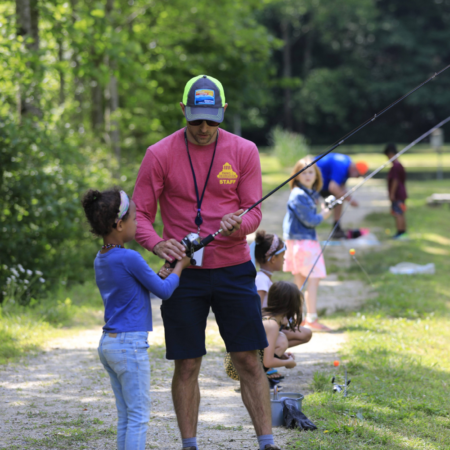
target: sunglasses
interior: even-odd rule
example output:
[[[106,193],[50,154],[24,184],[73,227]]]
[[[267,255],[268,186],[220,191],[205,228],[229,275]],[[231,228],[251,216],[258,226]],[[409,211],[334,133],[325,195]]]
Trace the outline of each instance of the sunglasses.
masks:
[[[220,123],[218,122],[207,120],[195,120],[193,121],[188,121],[189,125],[194,126],[199,126],[205,121],[206,121],[207,125],[212,127],[216,127],[220,125]]]
[[[270,261],[271,258],[278,255],[283,252],[287,250],[287,248],[285,244],[284,244],[282,248],[281,249],[277,251],[268,258],[267,261]]]

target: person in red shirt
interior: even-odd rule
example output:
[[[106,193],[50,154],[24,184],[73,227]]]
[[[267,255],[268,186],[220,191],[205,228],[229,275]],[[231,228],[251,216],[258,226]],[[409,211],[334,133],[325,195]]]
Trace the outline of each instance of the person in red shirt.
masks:
[[[227,106],[222,84],[211,76],[201,75],[188,81],[180,105],[187,122],[187,126],[148,148],[139,171],[133,197],[137,211],[137,225],[136,239],[143,247],[166,260],[181,259],[185,253],[180,241],[191,232],[198,233],[203,238],[219,229],[223,230],[212,243],[204,248],[203,256],[193,255],[198,265],[186,269],[174,294],[162,303],[161,311],[165,329],[166,357],[175,361],[172,389],[173,400],[184,449],[198,450],[196,438],[200,395],[198,379],[202,358],[206,353],[205,342],[205,330],[210,309],[214,312],[222,338],[240,377],[242,397],[253,422],[261,450],[275,450],[271,425],[271,410],[268,382],[256,351],[268,346],[262,320],[260,299],[255,286],[256,271],[252,262],[245,236],[257,230],[262,217],[259,205],[241,218],[240,214],[262,197],[262,180],[258,149],[253,143],[219,128]],[[164,227],[163,238],[159,237],[153,227],[159,202]]]
[[[406,201],[407,195],[405,183],[406,183],[406,172],[402,164],[397,159],[392,162],[392,167],[389,172],[387,177],[388,185],[388,193],[391,204],[391,213],[395,219],[397,230],[397,234],[392,238],[397,239],[404,239],[406,236],[406,220],[405,216],[406,208]],[[388,159],[390,159],[397,154],[397,150],[395,144],[390,143],[386,147],[384,152]]]

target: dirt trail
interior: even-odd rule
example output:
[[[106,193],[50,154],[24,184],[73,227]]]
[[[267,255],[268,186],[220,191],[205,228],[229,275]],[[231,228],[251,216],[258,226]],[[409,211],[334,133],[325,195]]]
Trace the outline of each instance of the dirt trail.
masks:
[[[24,359],[21,363],[0,367],[0,449],[115,449],[115,435],[116,413],[113,394],[107,376],[99,363],[96,348],[102,330],[98,329],[75,332],[71,338],[51,342],[42,354]],[[237,383],[227,378],[223,369],[223,346],[212,314],[207,328],[208,352],[204,360],[200,376],[202,396],[198,436],[201,449],[257,449],[254,432],[240,396],[235,390]],[[163,331],[158,302],[153,302],[154,332],[150,333],[152,376],[152,412],[146,448],[180,449],[181,445],[170,395],[170,387],[173,364],[164,359],[164,346]],[[338,352],[345,341],[345,334],[315,334],[311,342],[294,350],[298,366],[290,371],[285,371],[284,391],[308,393],[312,374],[338,357]],[[332,310],[338,308],[356,309],[369,294],[365,285],[355,281],[339,281],[331,275],[321,283],[319,308]],[[343,222],[345,226],[356,225],[365,214],[378,210],[388,210],[383,186],[376,180],[357,192],[362,205],[360,209],[350,209]],[[288,191],[282,191],[263,204],[264,220],[262,226],[268,231],[280,233]],[[286,444],[296,433],[277,427],[274,432],[279,445]],[[345,261],[346,253],[333,248],[330,253],[331,257]]]

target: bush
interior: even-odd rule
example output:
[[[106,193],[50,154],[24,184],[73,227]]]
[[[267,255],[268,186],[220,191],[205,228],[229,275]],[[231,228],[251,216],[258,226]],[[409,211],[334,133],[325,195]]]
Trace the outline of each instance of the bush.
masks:
[[[270,138],[271,145],[273,146],[273,152],[283,167],[292,167],[300,159],[306,156],[309,152],[306,140],[303,135],[284,130],[280,127],[276,127],[271,131]]]
[[[9,268],[20,265],[33,272],[41,270],[50,282],[69,275],[75,278],[82,275],[82,271],[74,270],[75,265],[80,268],[86,265],[86,245],[82,254],[79,244],[85,232],[81,225],[83,217],[79,201],[79,194],[85,187],[83,171],[90,166],[79,151],[41,125],[26,121],[20,124],[8,119],[0,119],[0,195],[2,199],[0,216],[0,302],[6,294],[6,280]],[[20,303],[28,302],[32,296],[25,290],[20,296]]]

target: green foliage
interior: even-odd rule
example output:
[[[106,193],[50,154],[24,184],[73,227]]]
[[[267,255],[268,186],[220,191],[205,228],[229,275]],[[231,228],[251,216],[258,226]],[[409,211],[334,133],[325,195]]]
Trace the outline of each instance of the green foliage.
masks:
[[[89,279],[83,284],[74,284],[68,288],[65,284],[47,293],[48,295],[38,301],[33,299],[26,305],[7,300],[0,305],[0,334],[2,338],[2,346],[0,346],[0,364],[16,360],[24,355],[41,350],[44,343],[53,338],[60,337],[73,333],[74,328],[83,327],[97,327],[103,324],[103,302],[93,279]]]
[[[4,285],[6,274],[5,268],[20,264],[27,270],[44,272],[45,278],[51,282],[61,277],[67,277],[75,265],[79,264],[81,270],[86,264],[85,255],[90,249],[89,245],[79,249],[78,244],[86,234],[82,226],[83,217],[79,201],[79,192],[85,189],[86,175],[91,175],[91,170],[85,170],[86,160],[70,143],[59,137],[57,133],[37,123],[23,121],[20,125],[8,119],[0,119],[0,193],[3,201],[0,211],[0,243],[2,250],[0,257],[0,284]],[[77,274],[72,272],[70,278],[83,277],[82,270]]]
[[[331,389],[331,384],[330,382],[331,378],[331,374],[320,371],[316,371],[313,375],[313,379],[311,385],[312,388],[314,392],[319,392],[330,391]]]
[[[8,267],[4,264],[3,269],[7,276],[3,294],[5,303],[13,304],[26,305],[31,301],[33,297],[38,297],[43,291],[43,285],[46,281],[42,277],[43,273],[39,271],[34,272],[29,269],[25,269],[20,263],[16,267],[12,266]]]
[[[305,138],[302,135],[284,130],[279,127],[277,127],[271,131],[271,142],[273,146],[273,153],[283,167],[293,167],[296,162],[307,155],[309,151]]]

